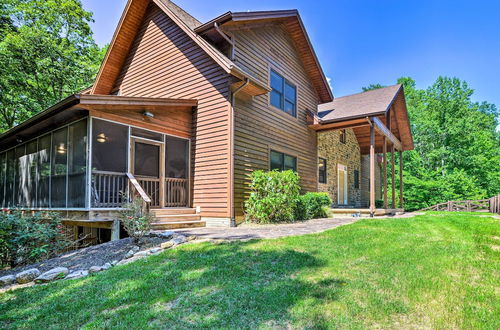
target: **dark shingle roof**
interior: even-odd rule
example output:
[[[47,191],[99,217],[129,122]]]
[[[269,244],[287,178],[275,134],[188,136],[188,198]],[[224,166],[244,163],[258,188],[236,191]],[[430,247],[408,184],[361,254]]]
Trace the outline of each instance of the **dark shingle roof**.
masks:
[[[318,106],[318,116],[322,122],[336,121],[351,118],[366,116],[371,116],[383,113],[390,107],[401,88],[400,84],[391,86],[351,95],[342,97],[335,98],[334,101],[328,103],[322,104]]]

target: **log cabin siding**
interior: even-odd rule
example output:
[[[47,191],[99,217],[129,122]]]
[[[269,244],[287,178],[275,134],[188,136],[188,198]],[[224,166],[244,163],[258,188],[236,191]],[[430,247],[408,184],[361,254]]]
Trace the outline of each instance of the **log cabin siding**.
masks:
[[[247,199],[249,191],[248,186],[249,181],[248,174],[257,169],[268,170],[270,165],[269,154],[271,149],[286,153],[297,157],[298,172],[301,178],[301,185],[304,191],[317,191],[317,143],[316,132],[307,128],[306,117],[306,110],[316,111],[319,98],[305,70],[295,47],[284,27],[280,25],[235,31],[230,31],[236,43],[235,52],[235,62],[240,66],[262,81],[269,83],[270,67],[297,86],[297,114],[296,118],[270,105],[269,100],[269,94],[251,98],[243,96],[237,97],[235,105],[235,139],[234,143],[235,159],[235,211],[237,218],[241,219],[243,212],[243,203]]]
[[[139,96],[187,99],[198,99],[198,106],[193,115],[192,148],[193,206],[201,206],[201,216],[229,218],[230,214],[229,195],[229,124],[229,76],[156,5],[152,3],[149,7],[120,75],[113,90],[124,96]]]

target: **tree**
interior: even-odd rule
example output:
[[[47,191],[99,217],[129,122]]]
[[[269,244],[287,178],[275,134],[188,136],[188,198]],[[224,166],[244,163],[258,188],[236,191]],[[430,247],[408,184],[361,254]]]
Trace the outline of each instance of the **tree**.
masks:
[[[92,14],[84,10],[80,0],[3,0],[0,10],[0,112],[1,119],[0,131],[9,129],[62,99],[91,85],[105,52],[94,42],[89,24],[92,20]]]
[[[464,82],[457,78],[439,77],[436,82],[425,90],[417,89],[413,79],[406,77],[398,80],[404,87],[414,140],[415,150],[404,153],[405,198],[407,209],[417,209],[450,200],[483,198],[500,193],[500,135],[496,128],[499,123],[499,112],[495,105],[484,102],[478,103],[471,100],[474,91]],[[362,90],[367,90],[383,87],[377,83]]]

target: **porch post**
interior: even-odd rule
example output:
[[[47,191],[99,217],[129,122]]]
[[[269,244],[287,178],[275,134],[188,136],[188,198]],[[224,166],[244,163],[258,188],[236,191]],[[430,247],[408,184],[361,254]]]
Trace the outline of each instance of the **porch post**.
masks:
[[[373,123],[370,127],[370,217],[373,217],[375,213],[375,129],[373,125]]]
[[[386,137],[384,137],[383,140],[383,176],[383,188],[384,192],[383,199],[384,199],[383,204],[384,209],[388,208],[387,181],[387,144]]]
[[[394,209],[396,208],[395,183],[395,149],[393,144],[391,148],[391,152],[392,174],[392,208]]]
[[[404,209],[404,197],[403,195],[404,191],[403,172],[403,155],[402,151],[399,151],[399,155],[400,179],[400,208],[403,209]]]

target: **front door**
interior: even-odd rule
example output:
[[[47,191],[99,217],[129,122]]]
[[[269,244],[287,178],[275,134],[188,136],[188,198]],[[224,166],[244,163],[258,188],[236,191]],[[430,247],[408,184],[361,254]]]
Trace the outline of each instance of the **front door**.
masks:
[[[339,164],[338,167],[338,204],[341,205],[346,205],[348,204],[347,181],[348,180],[347,173],[347,167],[343,165]]]
[[[131,165],[132,173],[146,193],[151,199],[151,207],[164,207],[163,195],[164,183],[162,179],[164,177],[163,172],[163,162],[164,152],[163,143],[153,141],[134,137],[131,140]]]

